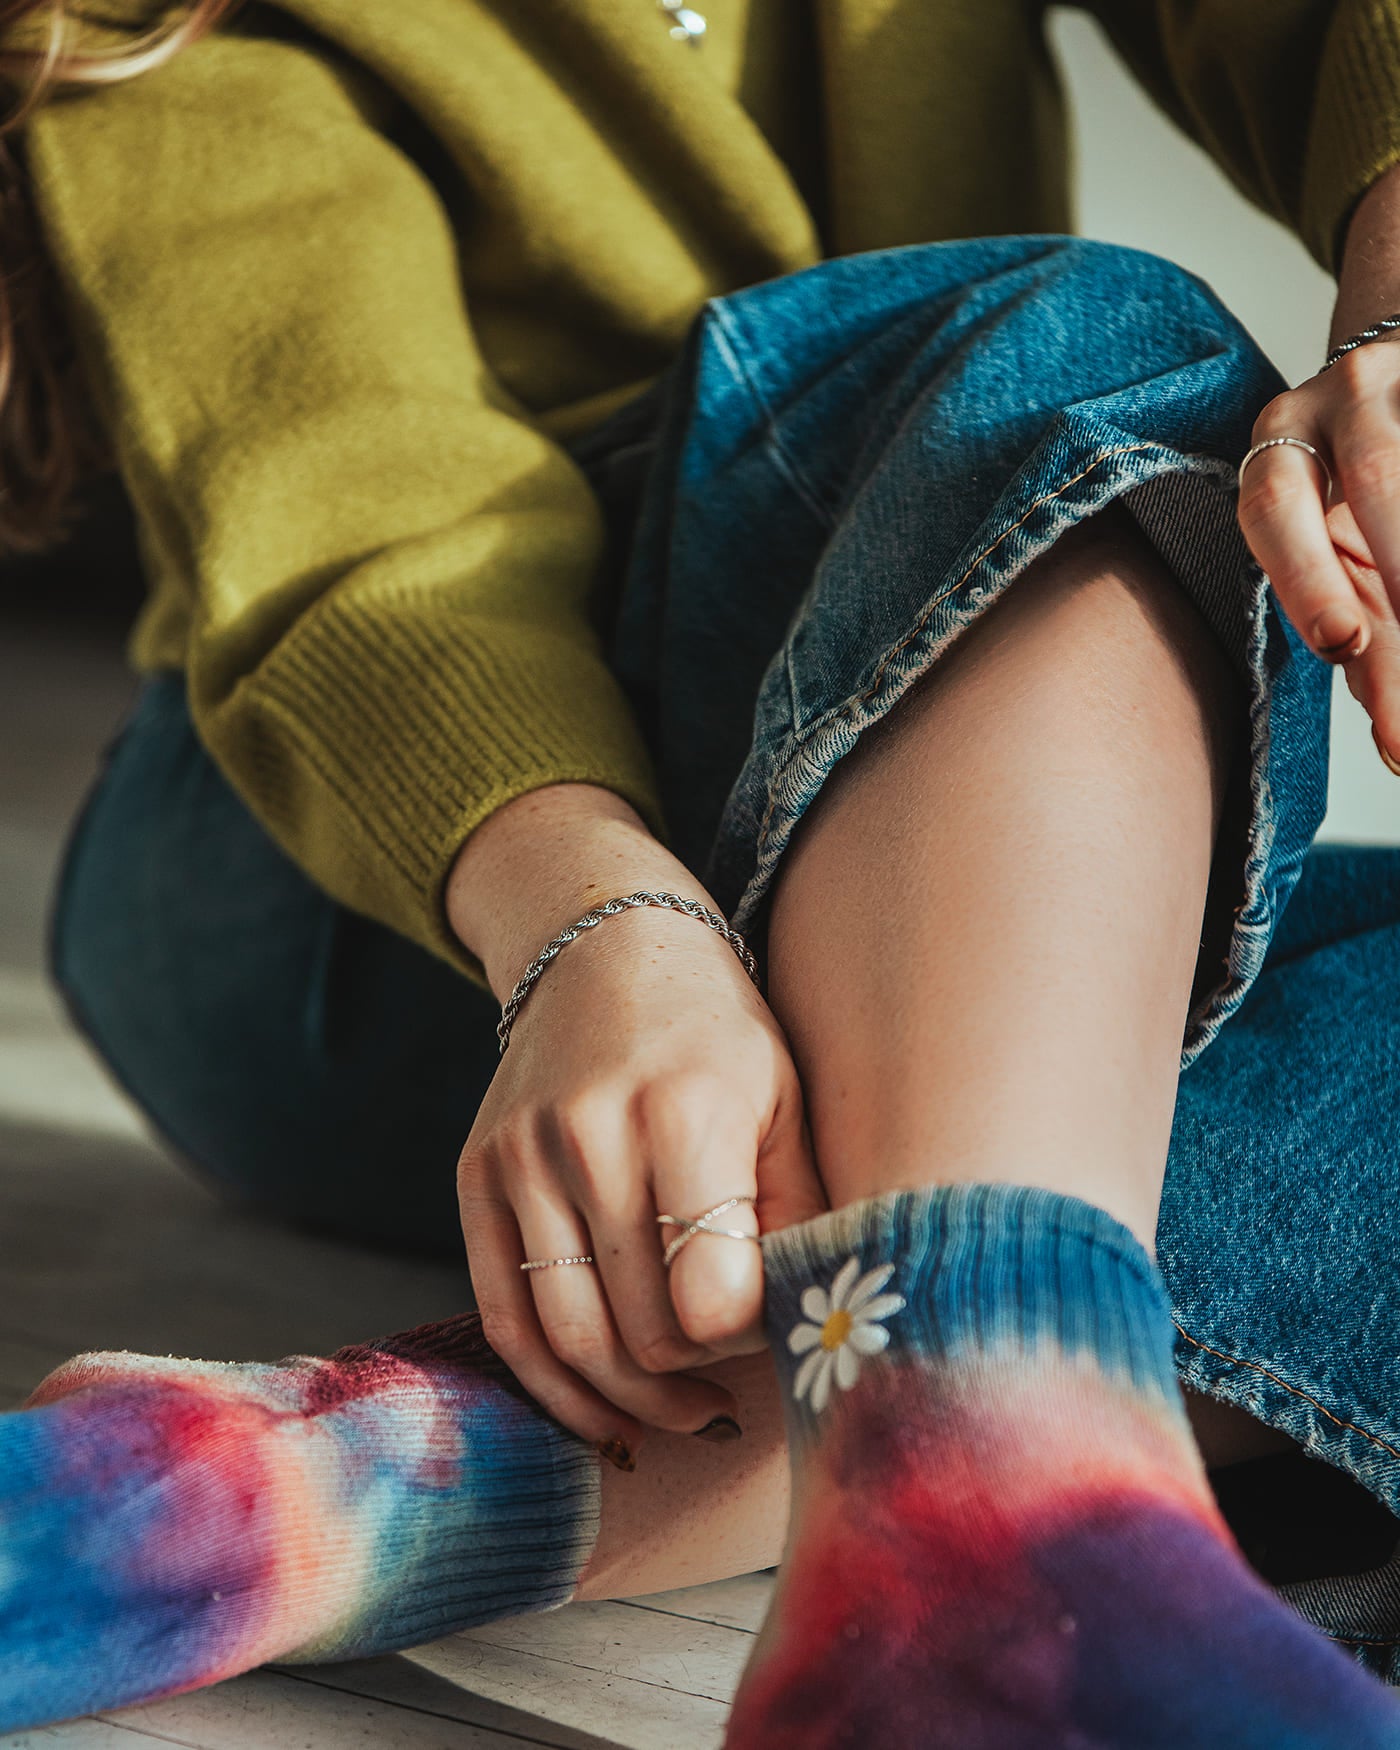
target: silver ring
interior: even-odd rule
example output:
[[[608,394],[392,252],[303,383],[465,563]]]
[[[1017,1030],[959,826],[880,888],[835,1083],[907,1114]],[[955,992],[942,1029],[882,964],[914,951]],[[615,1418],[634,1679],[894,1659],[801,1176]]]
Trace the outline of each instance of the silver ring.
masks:
[[[669,1268],[678,1252],[696,1235],[702,1233],[760,1244],[759,1236],[738,1230],[707,1225],[717,1217],[740,1205],[756,1205],[756,1197],[748,1195],[736,1195],[725,1200],[692,1219],[661,1213],[656,1218],[658,1225],[679,1227],[685,1230],[667,1244],[662,1260],[664,1267]]]
[[[1271,438],[1256,444],[1247,452],[1239,466],[1237,477],[1238,486],[1242,489],[1245,471],[1250,463],[1264,451],[1277,447],[1285,446],[1296,447],[1306,452],[1317,464],[1322,471],[1326,484],[1324,498],[1324,507],[1330,502],[1333,484],[1333,477],[1327,462],[1315,447],[1299,437],[1286,435]]]
[[[528,1260],[519,1265],[520,1271],[531,1271],[569,1265],[592,1265],[596,1262],[592,1255],[580,1255],[548,1259]]]

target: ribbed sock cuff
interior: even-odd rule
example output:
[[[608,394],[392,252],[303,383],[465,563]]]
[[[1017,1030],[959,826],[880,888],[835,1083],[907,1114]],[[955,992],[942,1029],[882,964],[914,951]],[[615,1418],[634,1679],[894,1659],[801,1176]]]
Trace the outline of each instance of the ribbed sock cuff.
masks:
[[[353,1380],[373,1369],[408,1364],[417,1382],[401,1399],[393,1388],[383,1391],[371,1445],[378,1457],[359,1486],[378,1509],[366,1516],[374,1534],[363,1590],[334,1630],[296,1651],[295,1661],[371,1656],[506,1617],[554,1608],[570,1601],[597,1541],[601,1504],[600,1461],[592,1446],[548,1418],[485,1342],[479,1317],[472,1313],[361,1347],[342,1350],[325,1365]]]
[[[1044,1189],[1005,1184],[974,1184],[884,1194],[765,1238],[766,1327],[790,1401],[818,1411],[875,1358],[909,1356],[969,1363],[984,1355],[1032,1354],[1051,1346],[1067,1357],[1091,1356],[1102,1372],[1132,1386],[1180,1402],[1173,1359],[1170,1305],[1159,1273],[1138,1240],[1116,1219],[1087,1202]]]
[[[472,1415],[468,1422],[468,1476],[456,1500],[403,1500],[388,1515],[376,1542],[372,1594],[334,1636],[299,1650],[290,1663],[371,1657],[507,1617],[557,1608],[573,1599],[581,1572],[596,1545],[600,1504],[599,1458],[589,1445],[535,1416],[530,1427],[513,1428]],[[522,1424],[529,1413],[517,1405]]]

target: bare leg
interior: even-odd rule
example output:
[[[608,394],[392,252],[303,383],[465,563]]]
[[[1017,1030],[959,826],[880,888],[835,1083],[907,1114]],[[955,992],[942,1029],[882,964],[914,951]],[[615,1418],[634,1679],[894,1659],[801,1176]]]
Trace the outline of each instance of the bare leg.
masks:
[[[962,645],[836,768],[787,860],[775,900],[770,943],[772,1004],[788,1032],[806,1088],[818,1161],[834,1205],[893,1187],[1012,1177],[1095,1201],[1152,1245],[1225,768],[1243,712],[1225,658],[1184,593],[1125,522],[1112,512],[1063,540],[967,633]]]
[[[1209,629],[1121,512],[1113,511],[1061,540],[834,771],[802,827],[778,880],[770,936],[770,995],[803,1075],[820,1169],[834,1205],[898,1186],[1012,1178],[1083,1196],[1120,1217],[1151,1249],[1226,763],[1244,717],[1236,680]],[[766,1362],[716,1370],[740,1396],[747,1435],[732,1447],[696,1449],[695,1441],[653,1436],[638,1474],[605,1476],[602,1535],[583,1587],[586,1597],[686,1584],[778,1560],[788,1501],[781,1419]],[[1239,1411],[1196,1399],[1192,1421],[1208,1465],[1293,1444]]]

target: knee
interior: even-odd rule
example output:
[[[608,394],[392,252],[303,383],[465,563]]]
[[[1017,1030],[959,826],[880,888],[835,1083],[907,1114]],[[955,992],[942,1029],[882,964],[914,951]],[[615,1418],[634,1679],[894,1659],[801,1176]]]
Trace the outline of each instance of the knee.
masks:
[[[456,1158],[495,1066],[494,1003],[420,948],[338,907],[278,850],[216,771],[194,736],[175,685],[147,696],[69,842],[53,916],[50,966],[78,1027],[158,1132],[227,1196],[266,1212],[374,1242],[459,1253],[453,1190]]]
[[[76,1029],[155,1130],[190,1164],[238,1199],[261,1202],[284,1180],[286,1165],[274,1115],[282,1086],[308,1082],[306,1042],[282,1022],[291,993],[265,977],[277,958],[232,935],[220,946],[206,938],[183,906],[161,903],[151,889],[147,856],[123,844],[106,812],[109,799],[98,796],[79,829],[64,868],[51,925],[49,965]],[[264,1047],[276,1033],[275,1062]]]
[[[1220,360],[1223,379],[1240,390],[1254,411],[1284,385],[1247,329],[1204,280],[1171,260],[1136,248],[1088,239],[1066,237],[1040,240],[1044,252],[1023,267],[1032,275],[1035,294],[1026,307],[1028,355],[1041,360],[1058,356],[1078,383],[1102,381],[1128,393],[1149,394],[1160,407],[1159,381],[1189,366]],[[1199,391],[1208,395],[1215,377]],[[1178,396],[1189,415],[1189,398]]]
[[[336,961],[334,938],[340,919],[328,900],[301,939],[245,937],[230,930],[214,956],[203,930],[191,937],[176,918],[139,920],[130,930],[113,930],[80,889],[71,894],[54,931],[53,965],[77,1026],[155,1131],[222,1198],[261,1215],[370,1245],[461,1258],[454,1185],[455,1161],[494,1063],[476,1078],[469,1037],[460,1026],[439,1025]]]
[[[1045,263],[1046,293],[1066,334],[1104,354],[1129,346],[1153,359],[1165,348],[1180,358],[1209,358],[1223,352],[1267,363],[1245,327],[1204,279],[1175,262],[1150,252],[1118,244],[1076,238],[1067,240]]]

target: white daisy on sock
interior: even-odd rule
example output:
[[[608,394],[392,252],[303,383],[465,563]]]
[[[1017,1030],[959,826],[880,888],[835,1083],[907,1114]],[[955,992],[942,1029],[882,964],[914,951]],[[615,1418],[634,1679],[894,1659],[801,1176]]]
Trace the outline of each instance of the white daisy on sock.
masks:
[[[861,1276],[859,1257],[852,1255],[841,1268],[828,1291],[814,1284],[804,1291],[800,1302],[807,1321],[795,1325],[786,1342],[794,1356],[804,1356],[792,1386],[796,1400],[807,1398],[814,1413],[822,1413],[829,1399],[833,1379],[845,1391],[856,1383],[863,1359],[881,1353],[888,1344],[890,1334],[882,1322],[907,1305],[903,1295],[881,1292],[895,1271],[892,1264],[881,1265]]]

